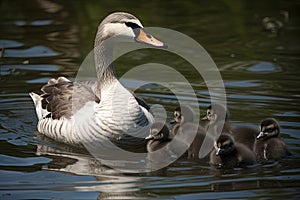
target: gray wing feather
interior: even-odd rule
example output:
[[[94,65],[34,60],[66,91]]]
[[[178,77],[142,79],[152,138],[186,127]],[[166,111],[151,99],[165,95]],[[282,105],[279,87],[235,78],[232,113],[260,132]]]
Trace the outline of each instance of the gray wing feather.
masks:
[[[78,82],[74,83],[64,77],[60,77],[57,79],[50,79],[47,84],[42,87],[41,90],[42,94],[39,95],[42,97],[42,108],[47,110],[50,113],[45,117],[50,117],[53,119],[59,119],[62,117],[69,118],[78,110],[84,106],[86,102],[93,101],[100,103],[100,98],[96,96],[93,90],[93,86],[95,85],[95,82]]]

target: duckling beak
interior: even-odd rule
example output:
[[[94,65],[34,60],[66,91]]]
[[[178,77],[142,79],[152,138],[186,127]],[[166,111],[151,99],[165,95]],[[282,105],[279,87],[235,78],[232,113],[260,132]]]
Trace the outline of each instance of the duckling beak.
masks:
[[[155,38],[144,30],[143,28],[134,29],[137,30],[133,33],[135,33],[135,40],[136,42],[148,44],[155,47],[167,48],[167,45]]]
[[[264,132],[261,131],[257,137],[257,139],[258,139],[262,138],[266,136]]]
[[[145,140],[149,140],[154,139],[154,138],[151,134],[145,138]]]
[[[221,154],[225,151],[223,149],[219,148],[216,150],[216,156],[222,155]]]
[[[207,116],[203,116],[205,117],[201,118],[202,121],[208,120]]]

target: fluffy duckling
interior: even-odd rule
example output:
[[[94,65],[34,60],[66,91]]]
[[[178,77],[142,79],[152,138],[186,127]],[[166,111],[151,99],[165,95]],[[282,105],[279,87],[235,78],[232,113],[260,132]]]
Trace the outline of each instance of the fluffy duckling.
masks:
[[[280,131],[280,127],[276,119],[271,118],[267,118],[262,121],[260,125],[260,132],[257,136],[257,139],[254,146],[254,150],[258,162],[262,162],[270,160],[278,160],[290,154],[285,143],[279,136]]]
[[[203,127],[202,127],[198,124],[193,123],[194,119],[194,113],[192,109],[188,106],[180,106],[182,107],[177,107],[174,112],[174,119],[172,122],[174,123],[173,127],[171,131],[171,135],[173,135],[173,137],[177,134],[181,134],[185,137],[189,137],[194,134],[195,134],[196,131],[196,135],[193,141],[189,146],[188,151],[188,158],[198,158],[199,154],[199,151],[205,139],[206,138],[207,138],[206,142],[214,143],[213,142],[213,138],[208,135],[206,135],[206,133]]]
[[[206,137],[207,147],[207,145],[211,147],[213,143],[213,139],[210,135],[206,134],[204,128],[199,125],[198,124],[198,128],[195,124],[184,124],[181,129],[180,135],[181,134],[183,134],[187,136],[194,134],[191,132],[197,131],[196,135],[193,141],[190,145],[188,149],[188,158],[205,158],[206,157],[205,154],[209,154],[211,148],[206,152],[208,153],[203,152],[201,153],[201,157],[200,157],[199,153],[200,149],[204,143]]]
[[[207,112],[206,116],[202,119],[207,120],[211,121],[209,122],[211,123],[207,126],[220,126],[222,125],[220,119],[218,119],[218,115],[223,114],[223,116],[225,111],[225,120],[223,129],[221,134],[229,134],[234,137],[235,142],[237,142],[245,145],[252,150],[256,139],[256,137],[259,132],[258,130],[251,127],[243,126],[233,126],[231,122],[229,121],[228,116],[228,111],[222,106],[218,104],[214,104],[213,106],[211,105],[207,108]],[[208,130],[209,127],[205,128]]]
[[[283,27],[283,23],[280,21],[272,17],[266,17],[262,19],[262,25],[264,29],[264,30],[269,31],[273,33],[278,33],[281,28]]]
[[[149,140],[147,144],[147,151],[149,152],[153,152],[167,145],[171,140],[169,137],[169,131],[170,133],[169,127],[165,124],[161,122],[156,122],[154,123],[153,123],[150,129],[150,135],[145,138],[147,140]]]
[[[246,145],[249,149],[253,150],[255,141],[256,141],[256,137],[259,132],[257,129],[251,127],[243,126],[237,126],[232,128],[231,136],[233,136],[236,142]]]
[[[215,149],[211,152],[210,157],[210,163],[218,166],[224,168],[244,167],[247,165],[255,164],[256,162],[255,156],[254,154],[249,148],[242,144],[236,143],[233,138],[229,135],[223,134],[216,140],[214,145]]]
[[[208,120],[209,122],[206,126],[206,132],[211,126],[215,131],[217,127],[221,127],[220,128],[223,126],[222,130],[221,128],[222,133],[230,133],[232,128],[232,126],[229,120],[228,119],[228,112],[226,108],[222,105],[221,104],[213,103],[207,107],[206,114],[202,119],[204,122],[204,120]]]
[[[186,106],[182,105],[184,106],[178,107],[176,108],[174,112],[174,120],[172,120],[176,123],[193,122],[194,120],[194,113],[190,106]]]
[[[180,127],[180,125],[182,125],[185,123],[192,123],[194,120],[194,116],[195,116],[193,111],[191,107],[183,105],[178,107],[174,110],[174,117],[172,121],[169,123],[172,125],[171,136],[173,137],[177,134],[178,130]]]

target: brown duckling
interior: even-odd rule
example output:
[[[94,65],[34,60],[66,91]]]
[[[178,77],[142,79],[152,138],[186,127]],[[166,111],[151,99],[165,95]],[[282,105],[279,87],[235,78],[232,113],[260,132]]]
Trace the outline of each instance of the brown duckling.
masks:
[[[207,132],[210,127],[211,127],[215,130],[216,130],[218,126],[220,128],[222,133],[230,133],[232,128],[232,126],[229,120],[228,119],[228,112],[226,108],[222,105],[221,104],[213,103],[207,107],[206,114],[202,119],[204,122],[204,120],[208,120],[209,122],[205,128]]]
[[[255,156],[254,154],[249,148],[242,144],[236,143],[232,137],[230,135],[222,134],[215,142],[214,147],[216,148],[211,152],[210,157],[210,163],[218,166],[224,168],[244,167],[248,165],[255,164],[256,162]]]
[[[210,135],[206,134],[205,129],[199,125],[197,126],[196,124],[190,123],[186,123],[188,124],[185,124],[181,127],[180,134],[183,134],[187,136],[192,135],[196,130],[196,135],[193,141],[190,145],[188,149],[188,158],[204,158],[208,155],[211,150],[211,148],[213,143],[213,139]],[[200,149],[204,143],[205,140],[206,144],[206,147],[209,148],[206,152],[200,152],[199,153]]]
[[[276,33],[276,35],[283,26],[283,23],[280,21],[272,17],[266,17],[262,19],[262,25],[264,29],[264,30],[269,31],[273,33]]]
[[[264,162],[270,160],[278,160],[286,156],[290,155],[290,154],[284,141],[279,137],[280,129],[279,123],[273,118],[266,118],[261,122],[260,127],[260,132],[257,136],[257,139],[254,146],[254,150],[258,162]]]
[[[174,123],[173,127],[171,131],[171,135],[175,136],[177,134],[181,134],[185,136],[183,137],[189,137],[195,134],[196,131],[196,133],[195,137],[193,141],[189,146],[188,151],[188,158],[198,158],[199,156],[204,157],[206,156],[202,155],[199,155],[199,151],[206,137],[206,142],[209,143],[213,144],[213,139],[208,135],[206,135],[206,132],[203,127],[202,127],[198,124],[193,123],[195,117],[193,110],[188,106],[180,106],[182,107],[177,107],[174,112],[174,119],[172,122]],[[210,151],[208,149],[207,153]],[[205,154],[205,152],[202,153]]]
[[[169,123],[172,125],[171,136],[173,137],[177,134],[178,130],[180,127],[180,125],[182,125],[185,123],[190,123],[194,122],[194,116],[195,116],[193,111],[191,107],[183,105],[178,107],[174,110],[174,117],[172,121]]]
[[[229,121],[228,116],[228,111],[222,106],[218,104],[214,104],[213,110],[211,104],[207,109],[207,113],[205,117],[202,119],[206,119],[210,121],[209,127],[210,126],[216,126],[221,124],[218,120],[218,115],[225,112],[225,120],[223,129],[221,134],[229,134],[234,137],[235,142],[237,142],[245,145],[252,150],[253,150],[253,146],[256,139],[256,137],[259,132],[257,129],[251,127],[245,126],[233,126],[231,122]]]
[[[167,145],[171,140],[169,137],[169,131],[170,133],[169,127],[165,124],[161,122],[157,122],[153,123],[150,129],[150,134],[144,139],[149,140],[147,144],[147,151],[149,152],[153,152]]]
[[[256,137],[259,132],[258,129],[252,128],[253,127],[243,126],[236,126],[234,127],[233,127],[231,132],[231,136],[233,136],[236,142],[246,145],[249,149],[253,150],[255,141],[256,141]]]
[[[180,107],[180,106],[175,109],[174,114],[174,120],[172,120],[176,123],[193,122],[194,120],[194,113],[191,107],[183,105],[183,106]]]

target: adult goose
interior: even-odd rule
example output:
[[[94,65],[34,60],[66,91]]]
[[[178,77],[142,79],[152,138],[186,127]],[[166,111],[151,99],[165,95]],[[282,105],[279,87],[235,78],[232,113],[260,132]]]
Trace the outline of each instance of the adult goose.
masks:
[[[42,87],[40,92],[30,94],[35,105],[38,118],[38,123],[37,128],[39,132],[58,141],[76,146],[93,142],[107,144],[105,139],[109,139],[113,144],[125,148],[134,149],[145,145],[144,137],[149,133],[149,129],[154,120],[148,109],[147,105],[140,99],[136,97],[123,86],[118,80],[115,74],[112,60],[114,41],[110,38],[118,38],[117,41],[129,41],[147,44],[152,46],[164,48],[165,44],[152,36],[144,30],[142,24],[136,17],[131,14],[122,12],[116,12],[107,16],[99,25],[94,44],[94,57],[98,79],[95,81],[72,82],[63,76],[56,79],[50,79],[47,84]]]

